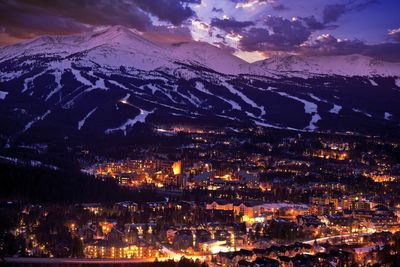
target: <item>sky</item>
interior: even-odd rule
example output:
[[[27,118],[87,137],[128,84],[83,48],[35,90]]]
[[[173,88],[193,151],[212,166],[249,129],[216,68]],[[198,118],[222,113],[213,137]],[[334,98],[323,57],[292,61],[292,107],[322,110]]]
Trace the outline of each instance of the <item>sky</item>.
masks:
[[[173,43],[193,41],[203,41],[227,50],[250,62],[274,56],[299,55],[309,56],[361,54],[383,60],[400,62],[400,0],[0,0],[0,46],[16,43],[42,35],[67,35],[93,31],[99,28],[120,25],[134,29],[150,40],[161,42]]]

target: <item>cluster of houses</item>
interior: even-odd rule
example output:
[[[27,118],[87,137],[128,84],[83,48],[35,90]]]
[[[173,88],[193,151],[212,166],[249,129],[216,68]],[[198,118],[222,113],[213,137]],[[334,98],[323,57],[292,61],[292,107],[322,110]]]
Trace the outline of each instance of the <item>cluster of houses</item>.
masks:
[[[109,221],[96,222],[90,223],[83,228],[84,234],[82,238],[84,241],[84,253],[87,258],[118,258],[139,259],[159,257],[160,255],[160,251],[158,247],[154,245],[151,239],[145,239],[145,233],[141,232],[142,226],[140,225],[127,225],[125,230],[122,231],[116,227],[117,222],[108,220]],[[151,226],[146,226],[146,231],[151,231]]]
[[[243,222],[253,223],[256,222],[263,222],[267,220],[273,219],[275,217],[294,219],[298,216],[307,214],[309,209],[308,205],[300,204],[294,204],[282,202],[280,203],[268,203],[252,202],[248,201],[244,202],[240,201],[235,201],[217,200],[206,204],[206,210],[220,210],[231,211],[237,216],[241,216]]]
[[[322,252],[325,248],[316,245],[312,245],[301,243],[295,243],[291,245],[274,246],[264,249],[258,249],[248,250],[242,249],[238,251],[230,252],[221,252],[216,255],[215,260],[219,266],[230,267],[236,266],[243,267],[283,267],[306,266],[349,266],[344,264],[349,264],[355,261],[353,253],[342,250],[333,249]]]

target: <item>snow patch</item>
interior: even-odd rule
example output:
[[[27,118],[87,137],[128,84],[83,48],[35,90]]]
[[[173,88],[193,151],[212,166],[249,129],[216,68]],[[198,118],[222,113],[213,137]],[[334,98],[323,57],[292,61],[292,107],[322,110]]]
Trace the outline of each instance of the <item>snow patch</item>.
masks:
[[[366,112],[356,108],[352,108],[353,112],[360,113],[366,116],[372,118],[370,117],[374,117],[372,115]]]
[[[177,101],[175,101],[170,93],[162,89],[155,85],[151,84],[146,84],[148,85],[144,85],[146,86],[151,90],[153,95],[157,92],[158,92],[165,96],[170,100],[175,103],[177,103]],[[144,86],[141,86],[142,91],[144,88]]]
[[[51,91],[47,96],[45,99],[45,101],[46,101],[52,97],[55,93],[59,92],[62,88],[61,83],[61,79],[62,73],[59,71],[57,71],[53,73],[53,74],[55,78],[56,88]]]
[[[89,71],[91,72],[86,73],[90,76],[96,79],[94,86],[94,87],[99,89],[106,90],[107,92],[108,88],[105,86],[105,82],[104,79],[101,78],[95,75],[94,75],[93,71]]]
[[[400,88],[400,79],[395,79],[395,82],[396,86]]]
[[[130,90],[128,88],[121,84],[113,80],[107,80],[108,82],[125,90]]]
[[[128,128],[132,127],[137,123],[142,122],[140,123],[145,123],[146,119],[148,115],[154,112],[154,110],[150,111],[142,110],[141,108],[139,116],[138,114],[134,119],[128,119],[124,124],[119,127],[115,128],[107,129],[105,132],[105,134],[110,134],[117,131],[123,131],[124,135],[126,136],[126,135]]]
[[[15,79],[19,77],[23,74],[22,71],[16,71],[14,72],[0,72],[0,81],[3,82],[9,81]]]
[[[311,94],[308,94],[312,99],[317,101],[326,103],[334,106],[328,111],[331,113],[335,114],[339,114],[339,112],[340,112],[342,108],[341,106],[330,102],[326,100],[324,100],[310,93]]]
[[[190,95],[188,96],[187,96],[184,94],[177,91],[176,92],[177,94],[188,101],[189,102],[194,106],[196,107],[200,106],[202,102],[201,101],[201,100],[194,95],[189,92],[186,92]]]
[[[266,114],[265,109],[263,106],[260,106],[256,104],[256,103],[241,92],[233,87],[233,86],[225,81],[223,84],[232,94],[237,95],[245,102],[251,106],[261,111],[261,113],[260,117],[264,116]]]
[[[205,88],[204,84],[200,82],[196,82],[195,88],[200,91],[204,93],[218,98],[224,101],[225,102],[229,103],[231,105],[232,109],[241,110],[241,106],[239,104],[232,100],[226,99],[222,97],[212,93]]]
[[[32,125],[39,121],[41,121],[45,119],[51,112],[51,110],[47,110],[43,115],[36,117],[31,121],[28,123],[27,123],[22,132],[25,132],[32,127]]]
[[[90,87],[94,85],[88,80],[84,77],[82,76],[80,71],[73,68],[71,68],[71,70],[73,74],[74,75],[76,80],[83,84],[83,85],[90,86]]]
[[[317,111],[318,106],[314,103],[288,94],[284,92],[281,92],[273,90],[272,91],[280,95],[297,101],[303,103],[304,107],[305,113],[310,114],[312,117],[310,121],[308,126],[304,129],[307,130],[314,130],[318,128],[316,124],[320,119],[321,121],[321,117],[318,113],[318,109]]]
[[[253,120],[254,123],[259,126],[270,128],[279,129],[292,130],[299,131],[303,131],[300,129],[293,128],[291,127],[287,127],[279,126],[268,123],[264,122],[266,121]]]
[[[33,83],[36,78],[44,74],[46,72],[42,72],[40,73],[35,75],[31,77],[24,80],[24,86],[21,92],[22,93],[23,93],[29,89],[30,89],[30,87]]]
[[[387,112],[385,112],[384,115],[384,119],[387,120],[391,120],[391,119],[393,115],[391,113]]]
[[[370,82],[372,86],[378,86],[378,85],[374,80],[370,79],[369,78],[369,82]]]
[[[4,100],[8,94],[8,92],[0,91],[0,100]]]
[[[261,122],[257,120],[253,120],[256,125],[265,127],[270,128],[278,129],[282,129],[284,127],[281,127],[271,124],[263,122]]]
[[[8,156],[1,156],[0,154],[0,159],[10,162],[14,164],[28,165],[34,167],[41,167],[50,169],[54,170],[58,170],[59,169],[57,166],[46,164],[40,161],[34,160],[24,160],[16,158],[6,157]]]
[[[333,108],[330,109],[329,112],[335,114],[339,114],[342,109],[342,107],[338,105],[334,104],[333,103]]]
[[[81,129],[85,124],[86,120],[97,110],[97,106],[96,108],[92,109],[83,119],[78,122],[78,130],[82,130]]]

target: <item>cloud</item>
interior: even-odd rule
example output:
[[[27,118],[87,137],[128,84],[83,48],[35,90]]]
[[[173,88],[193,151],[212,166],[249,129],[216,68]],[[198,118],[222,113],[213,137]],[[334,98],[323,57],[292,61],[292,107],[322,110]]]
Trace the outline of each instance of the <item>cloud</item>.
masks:
[[[318,36],[315,41],[307,45],[304,45],[301,49],[304,54],[317,55],[339,55],[354,54],[360,52],[364,48],[365,44],[361,41],[358,40],[338,39],[333,36],[329,34],[323,34]]]
[[[324,24],[337,21],[339,17],[346,13],[347,9],[345,4],[329,4],[331,5],[326,5],[323,10],[323,22]]]
[[[190,30],[186,27],[184,27],[178,26],[180,27],[172,26],[155,26],[150,29],[145,32],[144,32],[143,36],[148,39],[153,41],[167,43],[178,43],[193,41]]]
[[[311,15],[313,16],[298,18],[303,21],[308,28],[313,31],[317,30],[321,30],[329,28],[335,28],[335,26],[328,26],[324,23],[321,22],[316,19],[314,15]]]
[[[224,42],[213,42],[213,45],[219,47],[219,48],[224,50],[228,52],[233,54],[236,50],[232,47],[228,45]]]
[[[264,21],[265,28],[252,28],[242,33],[243,38],[240,40],[239,47],[246,51],[257,51],[255,50],[263,51],[267,50],[280,51],[285,51],[292,50],[304,42],[307,41],[311,34],[311,32],[301,21],[296,19],[292,20],[285,19],[281,17],[268,16]]]
[[[317,37],[315,41],[308,44],[303,45],[296,50],[296,53],[302,54],[308,56],[327,56],[359,54],[387,61],[400,61],[400,43],[386,43],[369,45],[359,40],[339,39],[329,34],[324,34]]]
[[[353,11],[361,11],[366,8],[372,4],[375,4],[380,2],[377,0],[367,0],[361,1],[355,0],[351,0],[350,2],[343,4],[329,4],[324,7],[323,12],[323,23],[325,24],[333,22],[335,22],[343,15],[348,12]]]
[[[349,9],[351,10],[360,11],[364,9],[373,4],[378,4],[381,2],[378,0],[366,0],[359,2],[358,2],[355,0],[353,0],[353,1],[349,3],[350,8]]]
[[[400,26],[399,28],[390,30],[388,32],[389,37],[394,40],[398,42],[400,42]]]
[[[199,3],[199,1],[191,0],[192,1],[185,0],[187,1],[171,0],[133,0],[134,3],[138,5],[141,9],[150,13],[156,16],[161,20],[169,22],[176,26],[181,24],[182,22],[195,15],[195,13],[189,6],[181,4],[182,2],[189,3]]]
[[[271,7],[275,10],[278,11],[289,10],[290,8],[283,4],[275,4]]]
[[[400,62],[400,29],[394,29],[389,31],[389,36],[398,43],[367,44],[360,40],[354,39],[340,39],[328,34],[323,34],[317,37],[314,41],[309,40],[312,30],[301,23],[301,20],[287,20],[280,17],[269,17],[265,24],[267,28],[259,28],[253,27],[247,30],[242,33],[242,38],[239,42],[239,49],[250,52],[257,51],[264,53],[266,55],[276,55],[295,54],[307,56],[330,56],[359,54],[386,61]]]
[[[238,21],[234,19],[225,19],[213,18],[211,21],[211,26],[216,27],[227,32],[237,32],[247,27],[255,25],[254,24],[254,22],[250,21]]]
[[[0,24],[4,29],[3,35],[5,34],[13,38],[20,38],[24,39],[34,37],[38,35],[51,34],[63,35],[83,32],[98,26],[121,25],[142,31],[153,30],[154,25],[151,16],[157,17],[161,21],[171,24],[175,26],[180,26],[186,19],[196,16],[194,12],[189,6],[190,3],[199,3],[201,0],[153,0],[149,1],[145,0],[118,1],[108,0],[70,0],[66,1],[60,0],[45,1],[27,0],[4,0],[0,2]]]
[[[360,11],[366,8],[372,4],[377,3],[377,0],[365,0],[361,2],[357,0],[353,0],[349,2],[344,4],[331,4],[325,5],[322,11],[322,21],[317,20],[315,16],[313,15],[306,17],[299,17],[307,26],[311,31],[328,29],[330,30],[335,29],[339,26],[330,24],[335,22],[343,15],[348,12],[353,11]]]
[[[263,28],[252,28],[245,32],[245,33],[239,43],[239,47],[241,50],[250,51],[264,50],[268,49],[267,45],[269,41],[270,35],[268,30]]]
[[[276,4],[276,0],[230,0],[231,2],[236,3],[236,8],[241,9],[255,8],[256,7],[260,4]]]

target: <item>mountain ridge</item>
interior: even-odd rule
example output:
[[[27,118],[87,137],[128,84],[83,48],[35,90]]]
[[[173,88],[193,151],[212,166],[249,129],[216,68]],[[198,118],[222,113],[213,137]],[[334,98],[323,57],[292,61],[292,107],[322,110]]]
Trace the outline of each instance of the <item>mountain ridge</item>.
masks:
[[[194,41],[174,44],[158,43],[146,39],[137,32],[122,26],[113,26],[100,30],[76,35],[62,36],[43,36],[17,44],[0,47],[0,62],[16,56],[42,54],[45,50],[47,55],[54,53],[58,55],[68,56],[72,54],[86,52],[92,55],[91,60],[100,64],[116,66],[120,65],[127,66],[134,66],[134,63],[143,62],[139,67],[145,70],[153,70],[159,67],[170,67],[171,61],[194,62],[222,73],[235,75],[240,74],[271,75],[271,73],[285,73],[292,76],[307,75],[318,75],[323,74],[347,76],[400,76],[400,63],[386,62],[377,60],[370,57],[355,54],[343,56],[312,56],[308,57],[292,55],[268,58],[253,63],[249,63],[222,49],[207,43]],[[115,61],[111,60],[107,52],[114,53]],[[146,64],[149,58],[156,59]],[[132,55],[133,51],[137,53],[136,57]],[[101,59],[106,56],[106,60]]]
[[[226,127],[266,127],[300,131],[320,131],[378,133],[392,132],[399,134],[400,116],[400,75],[393,76],[373,74],[366,76],[353,76],[339,75],[329,72],[325,74],[314,74],[303,71],[298,72],[285,68],[298,61],[298,57],[292,57],[281,71],[263,66],[267,61],[255,63],[256,68],[209,44],[200,43],[175,45],[148,43],[128,29],[115,27],[90,35],[66,37],[59,39],[44,37],[35,43],[28,42],[23,45],[30,51],[23,51],[20,44],[0,50],[0,135],[10,138],[63,138],[67,136],[128,136],[144,125],[162,126],[191,125]],[[53,42],[62,43],[61,48],[56,46],[48,50],[42,48],[53,46]],[[83,43],[87,49],[76,48],[72,44]],[[353,60],[370,60],[357,55]],[[38,49],[39,43],[44,45]]]

